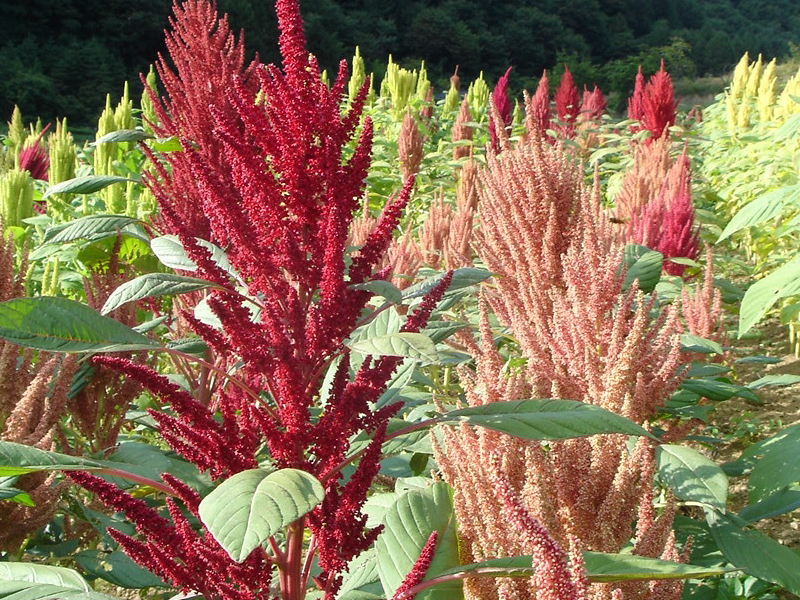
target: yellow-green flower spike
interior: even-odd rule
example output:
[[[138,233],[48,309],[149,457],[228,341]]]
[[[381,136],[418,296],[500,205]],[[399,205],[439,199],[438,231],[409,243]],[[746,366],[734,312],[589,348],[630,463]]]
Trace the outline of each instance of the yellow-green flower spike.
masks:
[[[459,92],[452,84],[445,98],[443,108],[443,113],[448,114],[455,113],[459,108],[461,100]]]
[[[157,119],[153,105],[146,88],[142,94],[140,103],[141,107],[142,128],[148,133],[152,133],[152,127],[147,123],[156,123]],[[153,65],[151,65],[145,81],[146,87],[153,91],[157,91],[157,77]]]
[[[746,52],[742,57],[735,68],[732,81],[730,87],[730,94],[734,100],[741,98],[744,94],[746,89],[749,76],[749,54]]]
[[[349,101],[352,102],[363,85],[366,78],[365,64],[360,52],[359,48],[357,45],[352,62],[351,76],[348,82],[348,93]]]
[[[4,174],[0,182],[0,209],[5,227],[23,227],[22,220],[33,216],[33,203],[34,181],[28,171],[15,168]]]

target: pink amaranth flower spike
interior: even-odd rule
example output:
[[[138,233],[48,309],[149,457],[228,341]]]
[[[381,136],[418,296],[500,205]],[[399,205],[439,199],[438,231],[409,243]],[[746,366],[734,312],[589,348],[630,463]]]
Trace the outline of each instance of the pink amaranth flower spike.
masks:
[[[632,94],[628,101],[628,118],[631,120],[641,121],[644,115],[643,100],[644,96],[645,80],[640,65],[635,80],[634,89]]]
[[[595,85],[591,92],[584,86],[583,98],[580,109],[580,113],[578,119],[582,122],[599,120],[605,112],[607,105],[606,100],[600,89]]]
[[[542,138],[546,138],[550,141],[554,141],[552,138],[547,138],[547,132],[550,128],[551,116],[551,112],[549,90],[549,82],[546,69],[539,81],[536,92],[532,97],[526,94],[525,99],[525,125],[528,132],[538,131]]]
[[[664,271],[671,275],[682,275],[686,266],[667,260],[671,258],[685,258],[696,259],[699,253],[699,226],[695,222],[695,210],[692,202],[690,162],[685,149],[671,168],[657,196],[644,206],[632,218],[628,226],[628,239],[658,251],[665,255]]]

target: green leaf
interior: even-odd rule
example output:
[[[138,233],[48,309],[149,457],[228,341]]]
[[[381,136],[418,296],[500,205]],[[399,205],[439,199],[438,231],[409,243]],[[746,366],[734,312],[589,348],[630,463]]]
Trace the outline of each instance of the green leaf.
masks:
[[[748,481],[748,494],[750,502],[762,500],[783,488],[791,485],[800,482],[800,461],[797,456],[800,452],[800,442],[791,436],[779,442],[771,445],[766,448],[761,459],[756,462]]]
[[[38,297],[34,298],[19,298],[0,303],[0,338],[25,347],[54,352],[105,352],[129,350],[152,349],[158,347],[145,336],[81,303],[63,298],[53,297]]]
[[[0,581],[0,600],[119,600],[111,596],[97,592],[79,590],[74,588],[42,583],[32,583],[21,581]]]
[[[154,136],[138,129],[120,129],[122,130],[113,131],[106,134],[97,139],[94,143],[97,144],[117,142],[135,142],[154,138]]]
[[[187,255],[178,237],[173,235],[166,235],[151,240],[150,245],[153,252],[162,263],[169,268],[190,271],[196,271],[198,267]],[[211,255],[211,260],[221,268],[238,280],[239,276],[231,265],[225,253],[222,249],[208,241],[196,238],[196,242],[210,251]]]
[[[100,215],[83,217],[74,221],[53,226],[47,229],[44,235],[43,243],[63,243],[81,239],[85,239],[94,241],[108,237],[115,236],[119,233],[132,236],[145,241],[150,241],[139,225],[139,219],[122,215]]]
[[[48,584],[85,592],[92,590],[88,584],[76,571],[66,568],[39,564],[18,562],[0,562],[0,580],[34,583]]]
[[[391,356],[412,358],[426,362],[433,363],[438,362],[438,356],[435,345],[429,337],[421,333],[404,333],[399,333],[377,336],[355,342],[349,344],[350,349],[361,354],[376,356]]]
[[[738,335],[740,337],[755,325],[779,299],[790,296],[800,294],[800,256],[796,256],[773,272],[755,283],[746,292],[740,308]]]
[[[349,289],[369,291],[375,295],[385,298],[389,303],[399,304],[403,301],[402,291],[389,281],[379,280],[375,280],[359,284],[349,285]]]
[[[493,402],[485,405],[456,410],[444,414],[437,418],[438,421],[462,421],[525,439],[542,440],[566,439],[605,433],[621,433],[632,435],[653,437],[650,433],[634,422],[601,407],[570,400],[539,399]]]
[[[622,290],[626,290],[638,279],[638,288],[645,293],[649,293],[653,291],[661,278],[664,256],[658,252],[637,244],[629,244],[624,248],[623,263],[626,269]]]
[[[379,593],[375,597],[383,597],[377,566],[377,557],[374,546],[360,554],[348,564],[348,571],[343,577],[342,585],[337,595],[337,600],[363,600],[364,596],[358,594],[358,592],[367,593]]]
[[[584,564],[589,581],[595,583],[605,583],[636,580],[693,579],[721,575],[732,570],[730,569],[704,567],[627,554],[618,554],[583,551]],[[477,576],[504,577],[518,577],[527,578],[532,576],[534,572],[532,556],[516,556],[497,559],[493,559],[461,566],[440,574],[442,576],[461,573],[468,573]]]
[[[693,379],[686,379],[680,384],[681,389],[689,391],[714,401],[722,401],[727,400],[735,396],[739,396],[746,399],[757,401],[757,397],[748,387],[739,385],[723,379],[703,378],[695,378]]]
[[[717,243],[745,228],[759,224],[779,216],[788,203],[795,202],[800,198],[800,186],[794,185],[770,191],[748,203],[736,213],[718,238]]]
[[[43,199],[53,194],[59,193],[90,194],[105,188],[115,183],[132,181],[136,182],[136,180],[118,176],[102,175],[92,175],[79,177],[65,181],[50,187],[46,190],[42,197]]]
[[[731,569],[698,566],[627,554],[614,554],[594,552],[583,552],[585,566],[589,580],[593,582],[610,582],[634,580],[691,579],[720,575],[730,571]]]
[[[107,314],[126,303],[150,297],[156,297],[168,295],[187,293],[204,289],[215,286],[209,282],[201,279],[169,273],[149,273],[126,282],[114,290],[108,298],[101,310],[101,314]]]
[[[154,587],[167,587],[163,581],[152,573],[136,564],[123,552],[118,550],[109,552],[98,550],[85,550],[74,555],[75,560],[79,566],[93,576],[100,578],[114,585],[130,589],[140,589]]]
[[[800,486],[795,485],[783,488],[760,500],[743,508],[739,513],[739,517],[749,522],[754,522],[759,520],[766,519],[788,513],[800,508]]]
[[[15,476],[36,471],[49,470],[93,470],[105,468],[110,464],[86,458],[81,458],[38,449],[30,446],[10,442],[0,441],[0,477]]]
[[[794,594],[800,594],[800,556],[757,530],[741,528],[734,517],[728,514],[723,515],[710,509],[706,514],[713,538],[726,560],[749,575],[780,585]]]
[[[447,291],[448,293],[472,286],[482,282],[491,277],[491,272],[485,269],[479,268],[460,268],[454,270],[452,279]],[[418,283],[406,288],[402,291],[402,298],[407,299],[421,297],[427,295],[435,286],[439,284],[445,275],[445,273],[439,273],[428,278]]]
[[[433,531],[438,531],[436,551],[425,578],[429,579],[459,564],[458,549],[455,526],[455,520],[449,486],[438,481],[425,490],[413,490],[400,496],[384,517],[385,528],[375,542],[378,560],[377,566],[386,599],[391,597],[413,566]],[[450,582],[417,595],[416,600],[448,600],[461,595],[461,582]]]
[[[324,499],[324,489],[317,479],[309,473],[294,469],[272,471],[265,469],[251,469],[237,474],[222,482],[218,487],[202,500],[199,506],[200,519],[212,535],[236,562],[242,563],[255,548],[259,547],[283,528],[309,512]]]
[[[766,375],[746,385],[748,388],[753,390],[769,386],[786,386],[793,385],[800,382],[800,376],[792,374],[780,374],[776,375]]]
[[[175,136],[171,136],[164,138],[158,138],[149,144],[152,149],[159,152],[171,152],[182,151],[183,147],[179,139]]]
[[[0,487],[0,501],[8,501],[30,507],[35,506],[35,503],[28,493],[22,490],[12,487]]]
[[[727,500],[728,478],[718,465],[695,450],[684,446],[665,444],[657,446],[656,452],[658,477],[663,484],[673,489],[676,496],[681,499],[699,502],[724,510]]]
[[[718,342],[690,334],[681,334],[680,339],[681,351],[688,352],[710,353],[723,354],[724,352],[722,347]]]

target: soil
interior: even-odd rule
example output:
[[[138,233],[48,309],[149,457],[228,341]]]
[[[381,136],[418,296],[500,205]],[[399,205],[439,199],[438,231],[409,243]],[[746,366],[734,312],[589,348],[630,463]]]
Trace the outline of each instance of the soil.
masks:
[[[800,423],[800,383],[788,386],[768,386],[757,390],[761,404],[738,398],[719,403],[712,416],[709,431],[732,436],[738,431],[739,435],[716,447],[713,458],[719,464],[737,459],[745,448],[757,441],[765,438],[788,426]],[[734,364],[733,378],[735,382],[744,385],[766,375],[791,374],[800,375],[800,360],[792,351],[787,327],[771,321],[764,324],[759,330],[761,335],[756,339],[731,341],[733,359],[751,356],[768,356],[781,360],[773,364],[754,363]],[[800,511],[796,511],[756,523],[755,527],[779,542],[795,550],[800,549]],[[747,477],[731,479],[730,500],[730,510],[736,512],[747,504]],[[740,436],[745,429],[752,434]]]

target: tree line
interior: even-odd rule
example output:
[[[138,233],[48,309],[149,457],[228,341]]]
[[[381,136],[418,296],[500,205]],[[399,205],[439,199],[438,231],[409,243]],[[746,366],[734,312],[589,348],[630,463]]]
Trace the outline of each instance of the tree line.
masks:
[[[788,55],[791,41],[800,42],[800,4],[794,0],[522,0],[486,2],[482,0],[408,0],[402,3],[379,0],[302,0],[310,49],[331,73],[340,58],[350,58],[357,45],[377,78],[382,76],[389,54],[402,65],[416,69],[424,58],[431,80],[442,90],[457,64],[463,80],[470,81],[482,71],[491,82],[513,65],[512,88],[532,87],[544,69],[557,70],[567,62],[579,83],[598,83],[604,91],[623,94],[631,88],[638,63],[654,71],[663,56],[674,76],[691,76],[722,73],[730,69],[745,51],[768,58]],[[8,116],[16,103],[28,118],[65,116],[75,125],[92,123],[103,107],[107,93],[119,94],[126,79],[139,89],[138,73],[145,72],[163,49],[163,35],[171,9],[171,0],[2,0],[0,6],[5,41],[0,44],[0,113]],[[266,62],[277,61],[277,30],[272,3],[261,0],[218,0],[219,11],[228,13],[234,30],[244,29],[247,48]]]

